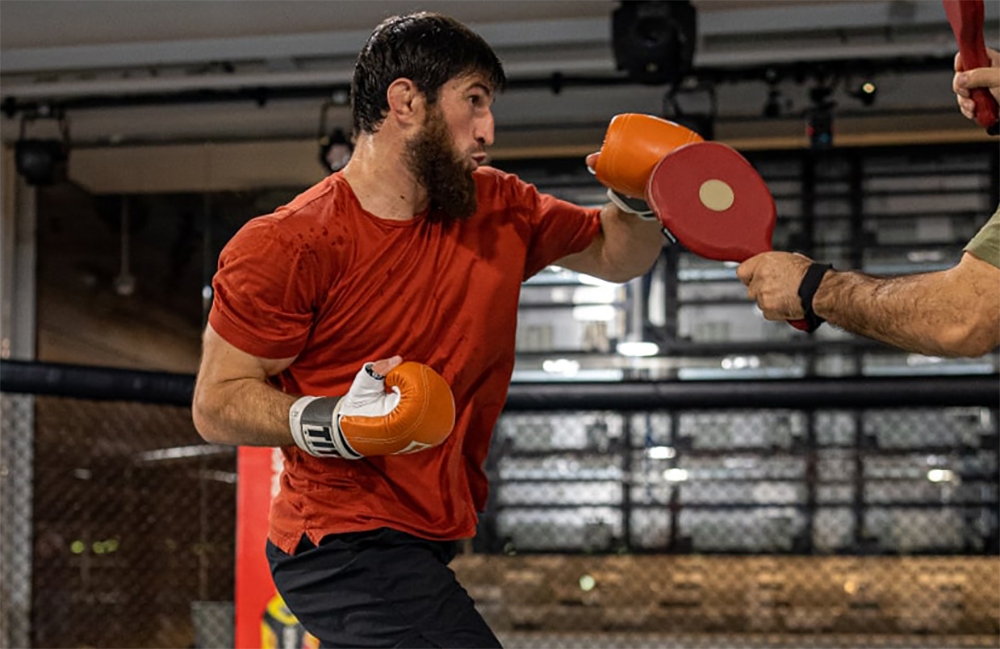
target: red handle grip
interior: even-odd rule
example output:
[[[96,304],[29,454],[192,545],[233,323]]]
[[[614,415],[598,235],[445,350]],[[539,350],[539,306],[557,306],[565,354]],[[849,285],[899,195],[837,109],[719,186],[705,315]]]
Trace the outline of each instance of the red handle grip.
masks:
[[[983,0],[942,0],[946,15],[954,33],[961,57],[963,69],[967,70],[991,66],[991,61],[987,52],[983,35],[984,21],[984,9]],[[970,95],[976,106],[976,122],[984,128],[991,129],[996,127],[998,120],[998,103],[986,88],[976,88],[971,91]]]

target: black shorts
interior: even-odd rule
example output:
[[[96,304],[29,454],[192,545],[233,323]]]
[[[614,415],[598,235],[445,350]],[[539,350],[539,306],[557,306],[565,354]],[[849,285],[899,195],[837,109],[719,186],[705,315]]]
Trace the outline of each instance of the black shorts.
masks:
[[[457,552],[457,543],[427,541],[399,531],[383,528],[375,531],[326,536],[317,547],[304,537],[292,557],[268,541],[266,551],[274,581],[287,606],[309,632],[320,640],[322,647],[468,647],[501,647],[500,643],[475,608],[474,603],[447,565]]]

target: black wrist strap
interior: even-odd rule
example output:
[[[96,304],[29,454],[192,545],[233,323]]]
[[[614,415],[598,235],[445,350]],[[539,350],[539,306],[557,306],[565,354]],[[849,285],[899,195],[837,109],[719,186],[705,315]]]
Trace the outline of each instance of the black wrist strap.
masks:
[[[376,380],[384,380],[386,377],[374,371],[374,363],[366,363],[363,367],[369,376]]]
[[[808,269],[803,277],[798,290],[798,294],[804,314],[804,318],[809,327],[808,331],[813,333],[825,320],[814,312],[812,303],[815,294],[826,272],[833,269],[832,265],[813,262]]]

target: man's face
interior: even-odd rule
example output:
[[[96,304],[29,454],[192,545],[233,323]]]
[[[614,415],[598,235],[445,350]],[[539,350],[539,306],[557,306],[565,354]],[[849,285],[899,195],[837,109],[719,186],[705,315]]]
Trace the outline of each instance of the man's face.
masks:
[[[485,147],[493,142],[492,92],[473,74],[448,81],[439,91],[437,102],[428,106],[425,122],[421,130],[406,146],[406,160],[415,176],[428,192],[433,215],[435,207],[441,212],[445,221],[469,218],[477,208],[475,184],[472,175],[473,170],[486,161]]]

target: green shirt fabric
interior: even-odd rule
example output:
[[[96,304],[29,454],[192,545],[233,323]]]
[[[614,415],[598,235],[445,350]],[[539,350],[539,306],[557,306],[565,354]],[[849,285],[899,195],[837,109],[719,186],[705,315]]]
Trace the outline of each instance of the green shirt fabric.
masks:
[[[990,219],[980,230],[963,250],[994,266],[1000,268],[1000,208],[999,208]]]

